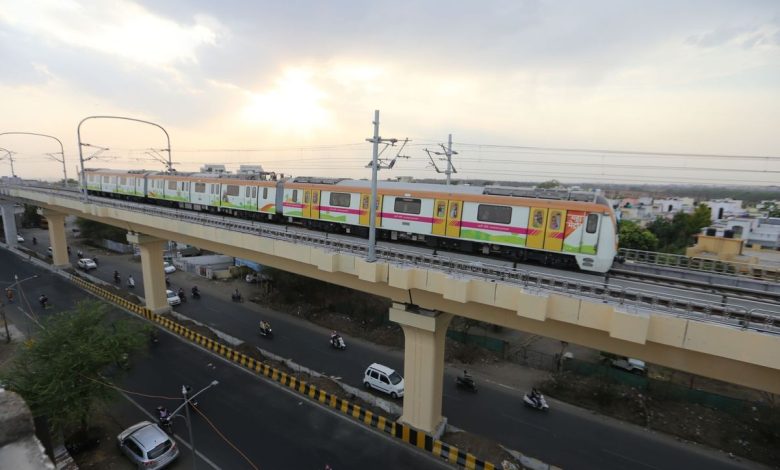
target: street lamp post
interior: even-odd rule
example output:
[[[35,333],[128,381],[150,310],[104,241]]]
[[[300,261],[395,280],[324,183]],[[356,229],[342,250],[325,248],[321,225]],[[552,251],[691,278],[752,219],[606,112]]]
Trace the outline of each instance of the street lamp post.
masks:
[[[194,438],[192,430],[189,406],[195,398],[210,388],[219,384],[218,380],[213,380],[211,383],[193,395],[189,397],[188,396],[190,388],[186,385],[182,385],[182,395],[185,401],[171,413],[171,420],[184,406],[185,410],[186,420],[188,428],[189,437],[193,455],[193,469],[196,469],[196,454]]]
[[[0,134],[0,136],[7,135],[28,135],[44,137],[50,138],[56,140],[59,144],[61,150],[59,153],[61,156],[61,158],[56,158],[53,154],[47,153],[47,155],[53,159],[62,163],[63,167],[63,185],[67,188],[67,180],[66,167],[64,153],[64,148],[62,142],[57,138],[53,136],[45,134],[29,132],[5,132]]]
[[[80,121],[77,127],[77,136],[79,152],[79,157],[81,172],[80,180],[83,193],[83,198],[86,203],[88,201],[86,183],[86,176],[84,173],[84,162],[85,160],[83,156],[82,147],[90,144],[82,144],[81,140],[80,131],[81,125],[86,121],[92,119],[118,119],[148,124],[157,127],[163,131],[167,140],[167,149],[161,149],[167,151],[168,155],[168,171],[172,171],[171,147],[169,134],[163,127],[158,124],[148,121],[133,118],[118,116],[88,116]]]
[[[4,158],[8,158],[10,162],[11,172],[11,177],[15,177],[14,165],[13,154],[16,153],[4,148],[0,148],[2,151],[6,152],[6,157]]]

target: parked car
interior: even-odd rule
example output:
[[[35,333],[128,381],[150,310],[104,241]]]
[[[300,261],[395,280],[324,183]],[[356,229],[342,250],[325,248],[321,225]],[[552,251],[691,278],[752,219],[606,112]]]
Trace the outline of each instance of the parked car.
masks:
[[[636,359],[624,357],[618,357],[610,360],[610,362],[613,367],[619,368],[638,375],[646,375],[646,365],[643,361]]]
[[[148,469],[160,469],[172,463],[179,456],[179,451],[174,441],[156,424],[146,421],[142,421],[128,428],[117,436],[119,449],[139,468]]]
[[[181,300],[177,293],[176,293],[171,290],[166,290],[166,295],[168,303],[168,304],[172,306],[181,304]]]
[[[22,243],[26,240],[19,234],[16,235],[17,242]]]
[[[395,370],[377,363],[372,363],[365,371],[363,381],[365,388],[369,389],[373,388],[384,392],[388,394],[393,398],[403,397],[404,393],[404,380]]]
[[[91,269],[97,269],[97,264],[91,259],[86,258],[78,259],[77,266],[85,271],[89,271]]]
[[[176,271],[176,267],[170,263],[166,261],[165,263],[164,261],[164,271],[166,274],[170,274]]]

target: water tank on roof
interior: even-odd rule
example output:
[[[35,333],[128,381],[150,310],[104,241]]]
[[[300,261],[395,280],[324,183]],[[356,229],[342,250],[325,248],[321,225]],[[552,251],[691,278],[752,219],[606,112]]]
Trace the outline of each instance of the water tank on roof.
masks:
[[[226,171],[225,165],[221,164],[204,164],[201,168],[200,172],[207,173],[225,173]]]
[[[732,230],[725,230],[724,233],[723,237],[726,238],[730,239],[734,238],[734,231]]]
[[[707,228],[705,233],[706,233],[707,236],[715,236],[717,232],[718,231],[714,228]]]

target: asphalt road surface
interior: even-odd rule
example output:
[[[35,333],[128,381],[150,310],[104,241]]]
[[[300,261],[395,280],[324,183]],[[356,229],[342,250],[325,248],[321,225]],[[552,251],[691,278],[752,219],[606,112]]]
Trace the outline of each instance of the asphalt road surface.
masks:
[[[551,413],[544,414],[522,407],[522,392],[493,384],[481,384],[477,394],[459,390],[454,386],[455,376],[451,371],[444,378],[444,414],[452,425],[495,440],[508,447],[564,468],[591,469],[662,468],[719,469],[746,468],[749,463],[732,460],[720,453],[693,445],[680,443],[673,438],[599,416],[567,404],[551,401]],[[328,346],[329,331],[287,314],[271,311],[250,303],[234,304],[223,286],[186,273],[176,272],[170,276],[173,288],[183,287],[188,295],[191,285],[197,282],[202,294],[201,299],[191,300],[174,308],[177,312],[310,368],[341,379],[350,385],[361,386],[363,371],[371,362],[378,362],[403,371],[403,352],[379,346],[354,338],[346,337],[347,351],[337,351]],[[143,295],[140,263],[130,261],[127,255],[99,258],[100,268],[89,273],[109,282],[114,269],[122,273],[123,281],[129,273],[136,279],[136,294]],[[275,333],[273,339],[262,338],[256,333],[259,319],[271,320]],[[47,244],[42,245],[39,237],[38,251],[45,251]],[[243,288],[245,298],[250,288],[246,284]]]
[[[116,411],[126,419],[146,420],[159,404],[172,410],[181,403],[181,386],[188,385],[196,392],[216,379],[220,383],[198,397],[198,410],[191,413],[192,430],[198,453],[198,468],[240,469],[245,468],[292,468],[323,469],[327,463],[334,469],[376,468],[381,469],[420,468],[451,468],[434,458],[398,441],[359,424],[326,407],[315,404],[269,380],[261,379],[230,364],[166,332],[160,335],[160,342],[150,346],[148,353],[131,356],[132,367],[119,384],[141,408],[128,407],[126,403],[119,403]],[[16,274],[23,283],[15,303],[6,307],[7,314],[22,331],[30,332],[35,330],[35,320],[72,307],[75,302],[90,297],[61,277],[27,263],[5,250],[0,250],[0,285],[7,285]],[[174,419],[174,431],[178,439],[188,445],[190,441],[185,418]],[[50,308],[42,310],[36,300],[39,292],[45,292],[51,300]],[[113,309],[112,314],[118,317],[131,318],[128,314]],[[184,468],[189,455],[171,468]]]

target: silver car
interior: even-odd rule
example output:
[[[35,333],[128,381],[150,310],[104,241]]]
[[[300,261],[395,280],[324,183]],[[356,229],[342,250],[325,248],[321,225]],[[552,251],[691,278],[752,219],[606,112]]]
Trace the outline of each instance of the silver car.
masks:
[[[139,469],[159,469],[168,465],[178,457],[179,451],[174,441],[162,430],[155,424],[148,421],[143,421],[128,428],[117,436],[119,448],[136,464]]]

